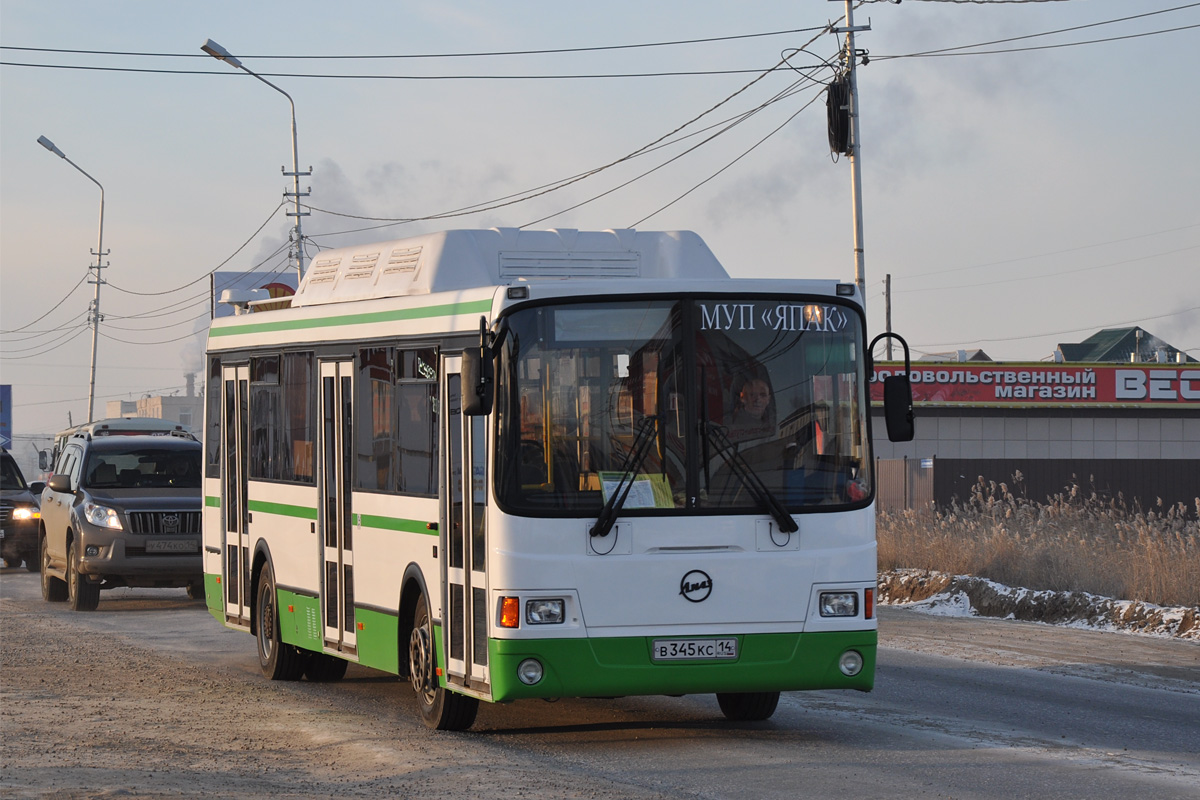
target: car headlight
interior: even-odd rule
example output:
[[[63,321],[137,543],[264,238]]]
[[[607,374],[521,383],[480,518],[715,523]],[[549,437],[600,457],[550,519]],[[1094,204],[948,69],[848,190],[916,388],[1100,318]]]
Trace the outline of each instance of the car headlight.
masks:
[[[38,509],[26,506],[14,508],[12,512],[12,519],[16,521],[26,521],[40,518],[40,513]]]
[[[116,510],[108,507],[102,506],[92,502],[87,502],[84,507],[84,515],[88,522],[99,527],[118,530],[122,530],[123,528],[120,518]]]

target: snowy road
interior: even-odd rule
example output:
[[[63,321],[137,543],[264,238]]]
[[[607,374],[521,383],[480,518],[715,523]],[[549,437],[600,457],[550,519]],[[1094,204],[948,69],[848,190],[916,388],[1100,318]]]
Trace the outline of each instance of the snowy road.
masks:
[[[986,798],[1200,798],[1200,644],[990,620],[931,617],[884,607],[876,691],[869,693],[788,693],[768,723],[734,725],[724,721],[712,696],[537,702],[482,707],[476,727],[468,734],[435,734],[421,727],[407,685],[353,666],[344,682],[332,685],[267,683],[258,676],[252,637],[226,631],[180,590],[105,592],[96,613],[75,614],[39,599],[37,576],[6,569],[0,577],[0,730],[3,734],[0,792],[8,796],[297,796],[359,796],[672,798],[921,797]]]

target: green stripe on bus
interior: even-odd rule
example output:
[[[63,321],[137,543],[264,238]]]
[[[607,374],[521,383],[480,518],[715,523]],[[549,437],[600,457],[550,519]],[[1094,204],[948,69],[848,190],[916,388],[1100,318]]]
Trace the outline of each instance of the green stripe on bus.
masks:
[[[221,501],[220,497],[210,496],[205,496],[205,506],[210,507],[219,508],[221,505]]]
[[[211,328],[210,333],[211,337],[341,326],[410,320],[473,313],[485,313],[491,310],[492,301],[488,299],[463,303],[455,303],[411,309],[402,309],[319,318],[282,320],[259,323],[250,323]]]
[[[247,510],[278,515],[314,520],[318,520],[318,512],[316,508],[255,500],[249,500],[247,504]]]
[[[364,514],[358,515],[360,525],[373,528],[438,536],[438,530],[429,530],[427,522],[415,520]]]
[[[651,657],[652,639],[640,637],[489,640],[489,664],[494,702],[531,698],[594,696],[616,696],[836,689],[870,690],[873,685],[877,639],[876,630],[867,631],[737,635],[740,644],[738,658],[730,661],[653,661]],[[517,678],[517,666],[528,657],[542,662],[545,677],[536,684],[528,687]],[[837,665],[842,652],[853,649],[863,657],[863,669],[853,678],[842,674]]]

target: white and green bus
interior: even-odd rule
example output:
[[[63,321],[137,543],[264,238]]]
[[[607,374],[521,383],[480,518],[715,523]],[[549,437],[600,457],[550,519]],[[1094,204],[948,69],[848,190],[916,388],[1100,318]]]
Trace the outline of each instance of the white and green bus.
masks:
[[[430,727],[465,730],[475,719],[478,703],[536,698],[715,693],[726,717],[769,718],[782,690],[872,688],[876,650],[874,496],[868,399],[869,354],[861,297],[853,284],[819,280],[733,280],[697,235],[685,232],[490,229],[451,231],[324,252],[314,259],[288,309],[253,312],[252,304],[212,323],[207,352],[204,554],[207,607],[225,626],[255,634],[262,671],[273,680],[338,680],[351,662],[408,678]],[[889,414],[912,427],[901,397]]]

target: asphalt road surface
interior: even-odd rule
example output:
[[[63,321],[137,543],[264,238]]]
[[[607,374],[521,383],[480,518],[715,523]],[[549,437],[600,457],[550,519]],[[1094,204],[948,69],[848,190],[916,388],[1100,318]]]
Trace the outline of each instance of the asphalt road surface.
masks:
[[[735,724],[724,720],[713,696],[655,697],[484,705],[470,733],[438,733],[421,726],[409,686],[389,676],[353,666],[337,684],[267,682],[258,672],[252,636],[225,630],[182,590],[119,590],[102,593],[98,611],[79,614],[41,600],[38,575],[7,568],[0,575],[0,794],[7,797],[411,797],[446,798],[1108,798],[1200,798],[1200,644],[992,620],[937,618],[893,608],[882,608],[880,653],[875,692],[787,693],[768,722]]]

